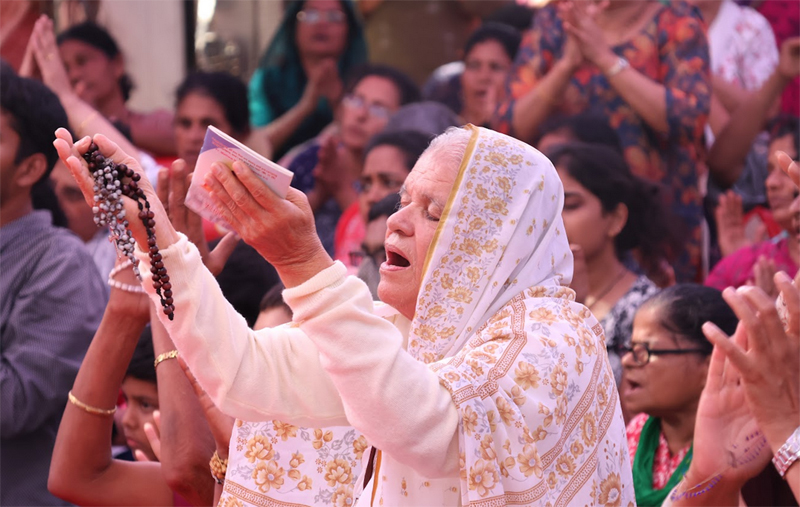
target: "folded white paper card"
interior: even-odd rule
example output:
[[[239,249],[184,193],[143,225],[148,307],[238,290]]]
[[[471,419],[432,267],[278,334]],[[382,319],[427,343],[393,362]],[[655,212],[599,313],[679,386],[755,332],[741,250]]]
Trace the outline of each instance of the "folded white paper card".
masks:
[[[233,229],[211,201],[208,188],[204,184],[206,176],[211,170],[211,164],[219,162],[231,169],[234,162],[239,161],[244,163],[274,192],[281,198],[285,198],[292,179],[293,173],[259,154],[213,126],[208,126],[202,149],[198,158],[186,198],[186,205],[200,216],[229,231]]]

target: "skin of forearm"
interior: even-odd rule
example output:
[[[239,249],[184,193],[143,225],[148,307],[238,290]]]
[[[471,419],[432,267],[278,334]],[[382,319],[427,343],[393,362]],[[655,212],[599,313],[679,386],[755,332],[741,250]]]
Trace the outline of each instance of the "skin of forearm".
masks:
[[[255,131],[256,135],[265,135],[268,141],[275,151],[280,149],[308,116],[313,113],[316,104],[307,99],[301,99],[301,101],[281,116],[266,126]]]
[[[718,135],[707,156],[707,163],[712,174],[717,173],[725,173],[729,168],[742,166],[755,138],[763,129],[773,105],[779,97],[787,83],[784,77],[776,72],[764,83],[761,89],[751,94],[749,98],[733,113],[725,126]]]
[[[164,360],[156,368],[158,384],[159,405],[161,414],[161,456],[162,472],[167,483],[173,490],[194,505],[211,505],[214,495],[214,480],[209,476],[208,462],[214,452],[215,444],[202,409],[191,385],[176,360]],[[152,315],[151,323],[155,356],[175,348],[165,329],[156,316]]]
[[[76,398],[90,406],[109,409],[116,405],[119,389],[145,323],[140,319],[128,315],[124,308],[116,309],[113,295],[77,375],[72,391]],[[55,478],[59,484],[67,484],[78,490],[107,468],[112,462],[111,451],[111,434],[114,417],[94,415],[68,403],[59,428],[51,463],[51,481]]]
[[[665,86],[655,82],[635,69],[629,67],[608,78],[609,82],[626,103],[653,129],[663,134],[669,134],[669,125],[667,117]],[[596,65],[601,69],[608,69],[612,67],[618,58],[615,54],[610,52]]]
[[[519,98],[514,105],[512,124],[517,137],[524,140],[531,140],[535,135],[541,123],[547,119],[551,112],[555,103],[559,101],[575,69],[563,61],[558,61],[533,90]]]
[[[736,85],[725,81],[721,78],[717,76],[712,76],[712,87],[714,95],[717,96],[721,103],[729,113],[734,111],[747,100],[749,93]]]
[[[79,138],[96,134],[101,133],[119,146],[124,152],[138,160],[140,157],[139,150],[123,135],[100,113],[78,97],[76,94],[71,93],[59,95],[59,99],[67,113],[70,124],[74,134]]]

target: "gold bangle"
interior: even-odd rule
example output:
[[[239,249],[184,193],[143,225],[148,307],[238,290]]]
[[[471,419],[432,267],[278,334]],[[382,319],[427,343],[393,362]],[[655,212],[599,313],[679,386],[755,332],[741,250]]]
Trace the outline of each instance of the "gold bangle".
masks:
[[[68,398],[70,403],[83,410],[90,414],[107,416],[115,414],[117,408],[115,407],[112,409],[103,409],[91,406],[84,403],[79,400],[73,395],[72,391],[68,391]]]
[[[169,359],[173,359],[179,356],[179,350],[173,350],[160,354],[157,356],[154,362],[154,369],[162,362]]]
[[[86,117],[84,119],[80,124],[77,130],[77,134],[80,135],[82,132],[84,128],[88,123],[96,118],[99,114],[95,109],[93,112]]]
[[[224,482],[228,464],[228,459],[221,459],[216,449],[209,463],[209,466],[212,477],[218,484],[223,484]]]

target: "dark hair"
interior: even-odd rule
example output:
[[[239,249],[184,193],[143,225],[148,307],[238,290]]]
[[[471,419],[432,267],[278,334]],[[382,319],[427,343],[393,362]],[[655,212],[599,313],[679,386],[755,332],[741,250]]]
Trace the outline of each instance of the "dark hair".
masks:
[[[59,46],[66,41],[75,40],[91,46],[103,52],[109,59],[113,59],[120,55],[120,51],[115,41],[105,29],[89,20],[71,27],[59,34],[57,38],[57,43]],[[134,87],[132,80],[125,72],[119,79],[119,85],[125,102],[130,98],[130,94]]]
[[[800,159],[800,117],[785,113],[778,116],[769,122],[767,129],[770,135],[770,143],[780,138],[791,135],[795,150],[795,157]]]
[[[370,139],[364,151],[365,158],[374,148],[386,145],[395,147],[404,154],[405,161],[405,165],[409,172],[412,170],[416,162],[423,152],[427,149],[432,137],[419,131],[409,130],[401,130],[403,131],[382,132],[377,134]]]
[[[419,101],[421,96],[419,89],[412,79],[407,75],[401,71],[391,66],[376,64],[366,64],[355,69],[348,78],[347,82],[346,93],[352,93],[359,83],[364,79],[371,76],[381,77],[391,81],[397,89],[400,99],[400,106],[410,103]]]
[[[285,288],[284,284],[279,281],[267,292],[261,300],[259,307],[259,313],[269,309],[284,307],[291,315],[292,312],[290,308],[283,298],[282,293]]]
[[[18,76],[12,67],[6,61],[0,61],[0,109],[10,116],[10,127],[19,135],[19,145],[14,158],[14,164],[18,164],[28,157],[41,152],[45,157],[47,166],[42,176],[31,188],[32,205],[36,209],[45,209],[51,212],[54,225],[67,227],[67,219],[60,207],[48,178],[58,158],[58,154],[53,144],[55,130],[60,127],[69,128],[68,117],[58,98],[52,91],[39,81]]]
[[[143,331],[140,336],[137,345],[127,369],[125,376],[153,383],[157,383],[157,378],[154,366],[154,352],[152,340],[152,334],[149,324]]]
[[[194,72],[185,78],[176,91],[176,108],[191,92],[207,96],[217,102],[223,110],[227,121],[233,129],[235,134],[246,135],[250,129],[247,87],[240,79],[226,72]]]
[[[645,308],[658,308],[659,324],[665,329],[675,334],[686,338],[703,350],[707,354],[711,353],[713,346],[706,338],[702,330],[703,323],[712,322],[728,335],[732,335],[735,331],[738,323],[738,319],[734,312],[724,300],[721,292],[717,289],[697,284],[676,284],[659,292],[644,302],[639,311]]]
[[[484,23],[479,27],[470,35],[465,44],[463,54],[465,60],[475,45],[481,43],[488,41],[495,41],[500,44],[511,61],[514,61],[517,52],[521,41],[521,37],[518,31],[505,24],[490,21]]]
[[[531,27],[535,14],[535,9],[516,3],[508,3],[500,7],[484,18],[484,22],[492,22],[506,25],[521,33]]]
[[[624,253],[638,247],[645,269],[655,266],[661,258],[673,259],[682,246],[670,220],[670,213],[663,203],[658,186],[633,175],[623,157],[607,145],[579,143],[567,143],[555,147],[547,155],[557,168],[564,168],[571,176],[600,200],[604,212],[612,212],[620,204],[624,204],[628,210],[627,222],[615,239],[616,254],[621,259]]]
[[[371,222],[376,219],[383,216],[388,217],[394,214],[398,209],[400,202],[400,195],[397,193],[391,193],[372,205],[369,210],[367,220],[367,222]]]
[[[600,144],[610,147],[622,155],[623,151],[622,145],[616,130],[611,127],[607,118],[600,114],[587,112],[571,116],[556,116],[545,121],[539,129],[538,134],[533,144],[538,145],[540,140],[548,134],[561,131],[566,131],[568,135],[576,141],[593,144]]]
[[[244,317],[250,327],[254,325],[259,313],[259,303],[264,294],[280,280],[274,267],[270,264],[252,247],[243,242],[239,241],[229,259],[225,264],[221,272],[217,275],[216,279],[224,296],[231,304],[238,313]],[[209,246],[214,247],[215,243]]]

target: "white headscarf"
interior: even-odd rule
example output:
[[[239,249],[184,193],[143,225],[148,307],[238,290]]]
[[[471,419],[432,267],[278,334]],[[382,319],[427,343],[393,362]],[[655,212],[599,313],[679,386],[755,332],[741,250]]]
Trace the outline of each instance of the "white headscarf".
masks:
[[[408,339],[408,352],[431,366],[450,393],[462,418],[458,429],[461,470],[460,481],[427,479],[387,456],[379,466],[371,498],[373,505],[454,505],[454,499],[464,505],[634,505],[634,495],[624,426],[613,376],[605,351],[603,330],[587,308],[574,302],[574,293],[566,287],[572,276],[572,259],[562,222],[563,187],[551,162],[539,152],[518,140],[483,128],[469,127],[471,138],[427,258],[416,309]]]

